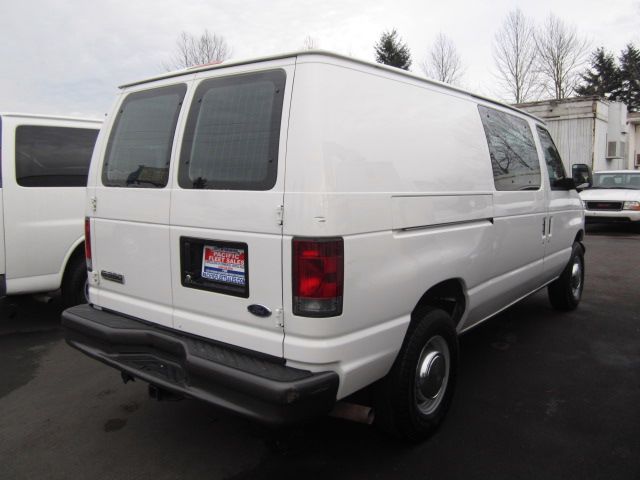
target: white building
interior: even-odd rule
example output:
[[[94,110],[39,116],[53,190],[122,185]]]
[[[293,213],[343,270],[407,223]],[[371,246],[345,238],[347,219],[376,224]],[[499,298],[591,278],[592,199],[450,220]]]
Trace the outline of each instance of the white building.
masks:
[[[515,105],[516,106],[545,120],[563,159],[566,168],[569,173],[573,164],[585,163],[595,170],[631,169],[640,167],[640,113],[627,114],[626,105],[620,102],[608,102],[595,97],[578,97],[561,100],[549,100]]]

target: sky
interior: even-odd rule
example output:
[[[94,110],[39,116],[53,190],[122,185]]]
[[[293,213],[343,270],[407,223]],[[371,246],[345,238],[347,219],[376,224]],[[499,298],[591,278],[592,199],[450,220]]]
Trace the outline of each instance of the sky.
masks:
[[[471,91],[499,99],[507,99],[497,86],[492,50],[494,36],[509,11],[518,8],[539,24],[551,12],[576,28],[579,34],[587,38],[593,48],[603,46],[618,55],[628,42],[640,47],[640,0],[495,0],[491,1],[449,0],[436,2],[429,0],[354,0],[181,0],[2,0],[0,23],[0,111],[55,114],[102,118],[111,107],[118,85],[163,73],[163,66],[174,53],[176,40],[182,31],[198,35],[205,29],[223,36],[232,47],[232,59],[250,58],[299,50],[307,36],[314,38],[320,48],[374,62],[374,45],[383,31],[395,28],[410,48],[413,60],[412,71],[421,74],[420,66],[438,32],[442,32],[452,39],[460,54],[465,70],[463,86]]]

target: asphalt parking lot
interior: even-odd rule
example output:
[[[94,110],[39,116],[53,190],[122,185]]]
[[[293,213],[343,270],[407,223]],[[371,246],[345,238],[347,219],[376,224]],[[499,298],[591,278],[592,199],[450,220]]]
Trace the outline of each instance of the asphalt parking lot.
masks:
[[[640,230],[621,227],[590,227],[587,239],[587,276],[583,302],[577,311],[567,314],[556,313],[548,304],[545,291],[541,291],[461,338],[461,369],[456,397],[444,425],[427,443],[407,446],[383,435],[371,427],[330,418],[292,430],[275,432],[194,401],[158,402],[148,398],[146,386],[139,382],[123,385],[117,372],[83,356],[64,343],[59,325],[60,308],[55,300],[47,304],[27,296],[0,300],[0,479],[46,478],[141,479],[367,478],[564,479],[640,479]]]

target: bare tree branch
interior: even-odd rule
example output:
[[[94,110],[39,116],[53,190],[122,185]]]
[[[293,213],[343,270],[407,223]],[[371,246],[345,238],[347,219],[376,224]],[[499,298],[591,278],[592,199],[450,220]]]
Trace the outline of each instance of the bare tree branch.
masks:
[[[539,72],[537,68],[538,58],[538,52],[534,36],[535,30],[532,22],[518,9],[509,12],[503,23],[502,28],[495,34],[493,48],[493,55],[501,85],[508,92],[515,103],[522,103],[535,98],[539,95],[541,89]]]
[[[459,83],[464,72],[460,56],[452,40],[442,33],[439,33],[435,41],[421,67],[425,74],[427,76],[446,83],[455,84]]]
[[[580,80],[579,73],[583,68],[589,48],[588,41],[577,34],[575,27],[566,25],[560,18],[550,14],[544,25],[537,33],[535,37],[539,58],[539,67],[540,73],[545,83],[545,89],[550,96],[555,99],[563,99],[572,95]]]
[[[309,35],[307,35],[304,40],[302,48],[304,50],[311,50],[318,49],[319,47],[319,42],[314,38]]]
[[[231,49],[223,36],[205,30],[200,36],[195,36],[182,31],[176,42],[176,47],[173,57],[167,62],[162,65],[168,71],[187,68],[189,67],[223,61],[227,59],[231,56]]]

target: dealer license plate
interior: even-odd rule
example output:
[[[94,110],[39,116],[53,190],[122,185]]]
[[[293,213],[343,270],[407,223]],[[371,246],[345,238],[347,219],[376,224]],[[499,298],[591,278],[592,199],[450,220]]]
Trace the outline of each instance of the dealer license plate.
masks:
[[[218,246],[213,246],[205,245],[203,249],[202,271],[201,275],[203,278],[218,282],[241,286],[246,286],[246,254],[244,249]]]

